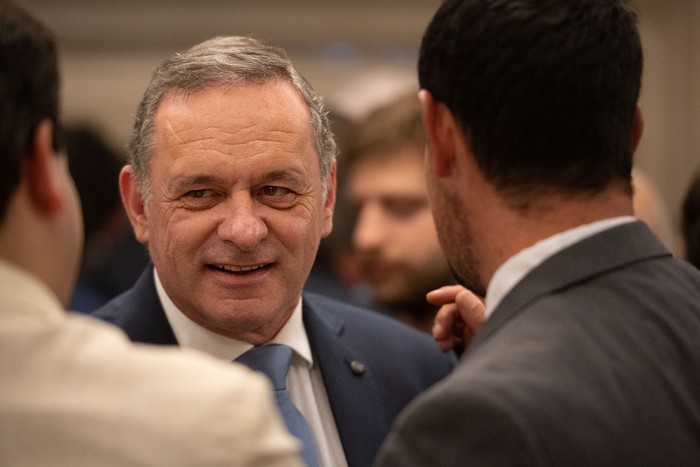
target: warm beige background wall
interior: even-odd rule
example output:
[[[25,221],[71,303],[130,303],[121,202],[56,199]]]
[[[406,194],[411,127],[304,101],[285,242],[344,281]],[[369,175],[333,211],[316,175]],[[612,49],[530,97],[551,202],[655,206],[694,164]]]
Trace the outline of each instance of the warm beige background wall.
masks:
[[[64,114],[69,120],[91,122],[104,130],[115,143],[123,146],[127,140],[133,113],[150,73],[160,60],[176,51],[218,34],[254,34],[286,49],[310,81],[333,105],[353,114],[361,113],[367,106],[400,89],[415,86],[414,71],[417,47],[423,30],[440,0],[101,0],[18,0],[57,32],[62,49],[64,81]],[[700,3],[696,0],[636,0],[646,57],[646,65],[641,103],[645,113],[646,131],[637,155],[638,164],[658,184],[675,224],[681,198],[693,171],[700,170]]]

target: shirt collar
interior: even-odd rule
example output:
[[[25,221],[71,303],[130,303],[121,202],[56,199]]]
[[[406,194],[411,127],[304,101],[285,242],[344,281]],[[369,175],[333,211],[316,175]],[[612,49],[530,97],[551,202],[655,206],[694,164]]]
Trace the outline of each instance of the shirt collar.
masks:
[[[154,278],[158,296],[177,340],[181,347],[199,350],[224,360],[229,361],[234,360],[253,346],[249,343],[224,336],[211,331],[194,322],[177,308],[165,291],[154,267]],[[275,337],[268,342],[287,345],[292,348],[308,368],[313,367],[313,358],[302,318],[302,301],[300,297],[291,316]]]
[[[602,220],[580,226],[558,233],[540,241],[529,247],[524,249],[504,262],[495,272],[488,286],[485,302],[486,306],[486,318],[488,318],[509,291],[531,271],[550,257],[569,246],[595,234],[622,224],[636,221],[633,216],[621,216]]]

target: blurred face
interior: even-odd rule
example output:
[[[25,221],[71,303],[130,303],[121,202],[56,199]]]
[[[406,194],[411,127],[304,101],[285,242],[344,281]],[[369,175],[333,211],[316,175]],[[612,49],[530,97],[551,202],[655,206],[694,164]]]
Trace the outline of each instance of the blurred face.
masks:
[[[356,249],[364,278],[371,284],[376,300],[382,304],[399,306],[425,302],[425,292],[454,281],[441,251],[430,209],[425,184],[422,154],[412,147],[407,146],[388,153],[358,161],[349,173],[348,188],[350,199],[357,212],[357,219],[353,235],[353,244]]]
[[[299,300],[302,288],[311,268],[321,238],[330,233],[335,191],[335,170],[330,178],[328,196],[323,198],[318,157],[313,146],[308,112],[302,99],[291,85],[282,82],[236,87],[219,87],[197,92],[187,97],[166,96],[159,109],[156,120],[155,147],[150,170],[152,198],[149,204],[139,208],[140,195],[129,173],[122,173],[122,190],[127,194],[130,216],[139,240],[146,243],[165,290],[178,308],[192,320],[217,333],[256,344],[267,342],[285,324]]]

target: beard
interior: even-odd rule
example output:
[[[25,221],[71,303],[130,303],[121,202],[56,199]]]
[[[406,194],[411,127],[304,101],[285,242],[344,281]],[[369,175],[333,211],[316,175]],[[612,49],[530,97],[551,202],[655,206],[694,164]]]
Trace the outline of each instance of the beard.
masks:
[[[482,281],[479,278],[477,273],[473,268],[469,268],[464,272],[459,272],[451,263],[450,266],[458,283],[480,297],[486,297],[486,288]]]
[[[439,187],[433,187],[430,194],[431,206],[440,244],[450,267],[457,282],[477,295],[484,297],[486,293],[486,286],[479,272],[479,262],[473,250],[474,244],[472,234],[473,230],[462,201],[456,196],[444,193]]]

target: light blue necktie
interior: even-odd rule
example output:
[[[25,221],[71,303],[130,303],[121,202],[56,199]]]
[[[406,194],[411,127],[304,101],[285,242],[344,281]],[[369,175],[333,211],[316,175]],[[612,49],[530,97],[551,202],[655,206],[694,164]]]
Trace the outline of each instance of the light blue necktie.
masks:
[[[286,387],[286,377],[288,372],[293,351],[289,346],[276,344],[253,347],[235,360],[254,370],[265,373],[270,380],[274,389],[275,400],[289,432],[302,442],[300,457],[308,467],[318,467],[319,463],[317,450],[312,432],[306,420],[291,400],[290,394]]]

